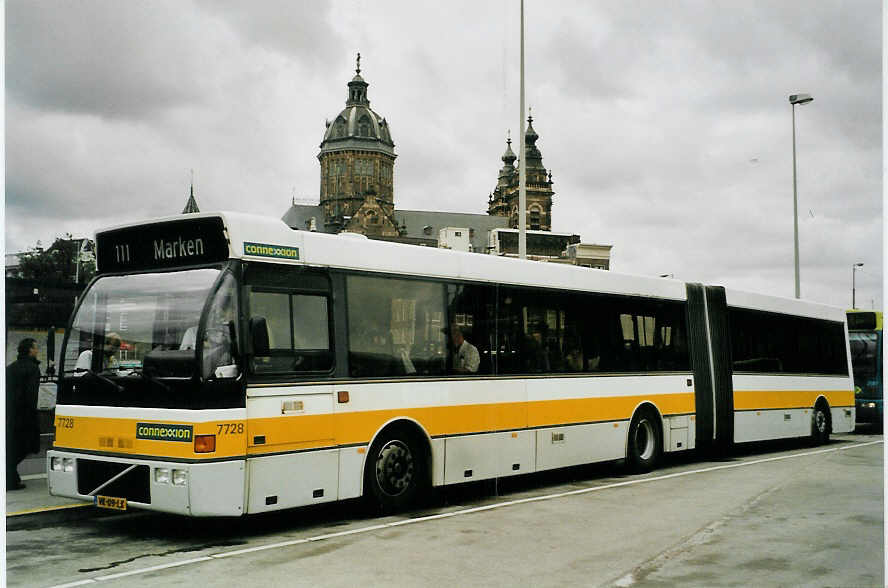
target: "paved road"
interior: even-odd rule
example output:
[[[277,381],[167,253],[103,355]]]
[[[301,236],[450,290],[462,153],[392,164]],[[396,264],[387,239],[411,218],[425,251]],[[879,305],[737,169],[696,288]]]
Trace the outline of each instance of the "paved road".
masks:
[[[682,457],[647,475],[626,475],[615,465],[580,468],[492,484],[474,484],[446,490],[423,510],[396,517],[374,517],[352,503],[244,519],[197,520],[147,513],[94,517],[48,526],[35,522],[7,533],[8,582],[9,586],[53,586],[80,582],[116,586],[168,586],[198,583],[202,586],[467,586],[884,586],[882,435],[857,434],[838,436],[826,447],[812,448],[796,442],[744,447],[723,460]]]

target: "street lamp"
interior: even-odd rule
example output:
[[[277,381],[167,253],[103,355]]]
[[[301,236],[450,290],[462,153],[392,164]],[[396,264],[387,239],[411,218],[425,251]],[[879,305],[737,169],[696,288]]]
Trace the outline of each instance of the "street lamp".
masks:
[[[800,298],[799,256],[798,221],[797,190],[796,155],[795,126],[795,107],[797,104],[802,105],[813,101],[813,97],[808,94],[795,94],[789,96],[789,101],[792,106],[792,118],[793,158],[793,175],[794,219],[794,251],[795,273],[795,299]]]
[[[858,268],[863,267],[864,264],[861,262],[852,264],[852,309],[856,309],[856,286],[855,282],[856,272]]]

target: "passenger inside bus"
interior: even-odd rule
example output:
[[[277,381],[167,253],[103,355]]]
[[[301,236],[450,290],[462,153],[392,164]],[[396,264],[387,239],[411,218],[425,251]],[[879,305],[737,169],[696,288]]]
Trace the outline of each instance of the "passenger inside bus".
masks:
[[[118,361],[115,355],[121,345],[121,339],[116,333],[111,332],[106,335],[104,339],[102,363],[100,367],[100,371],[113,370],[117,370],[119,367]],[[79,354],[75,367],[75,371],[87,371],[92,369],[93,350],[88,349]]]
[[[454,348],[453,363],[453,368],[456,373],[477,373],[480,363],[480,356],[476,347],[466,340],[460,327],[454,324],[450,328],[450,337]]]

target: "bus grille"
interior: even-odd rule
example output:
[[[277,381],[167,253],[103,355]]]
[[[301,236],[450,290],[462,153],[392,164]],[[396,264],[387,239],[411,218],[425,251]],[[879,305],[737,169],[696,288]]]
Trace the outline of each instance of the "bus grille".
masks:
[[[150,473],[148,465],[138,465],[97,491],[101,486],[134,465],[132,464],[84,459],[77,459],[77,472],[78,492],[83,495],[99,495],[125,498],[129,501],[151,504],[149,485]]]

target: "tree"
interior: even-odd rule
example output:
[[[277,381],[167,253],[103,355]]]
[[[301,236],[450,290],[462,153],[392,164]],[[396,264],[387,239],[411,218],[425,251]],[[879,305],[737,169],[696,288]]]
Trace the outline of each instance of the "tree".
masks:
[[[69,233],[55,239],[50,248],[44,249],[39,241],[32,249],[20,255],[20,272],[23,279],[41,280],[47,283],[87,283],[95,274],[95,266],[94,245],[92,241],[87,239],[76,239]]]

